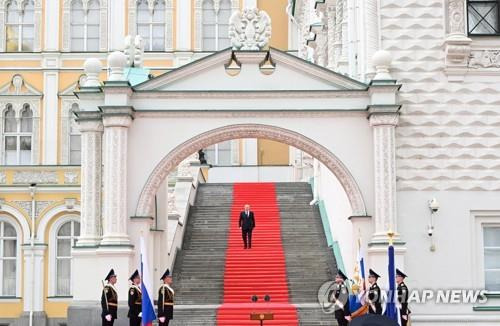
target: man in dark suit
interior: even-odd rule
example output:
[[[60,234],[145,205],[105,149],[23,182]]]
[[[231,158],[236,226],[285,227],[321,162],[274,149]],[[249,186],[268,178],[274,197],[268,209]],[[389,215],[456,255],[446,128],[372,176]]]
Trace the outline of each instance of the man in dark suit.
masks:
[[[255,226],[255,221],[254,214],[250,209],[250,205],[246,204],[245,203],[244,209],[245,210],[240,213],[239,223],[239,227],[242,231],[242,236],[244,244],[244,249],[251,248],[252,231]]]

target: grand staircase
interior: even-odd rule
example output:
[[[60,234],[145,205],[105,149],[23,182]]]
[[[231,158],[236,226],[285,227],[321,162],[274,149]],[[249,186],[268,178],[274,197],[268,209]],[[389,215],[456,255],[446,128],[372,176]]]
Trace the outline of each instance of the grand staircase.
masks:
[[[247,317],[251,305],[249,293],[259,294],[267,292],[271,295],[271,309],[290,321],[274,322],[266,322],[265,325],[276,325],[291,326],[296,324],[307,326],[335,325],[333,315],[324,314],[318,305],[317,292],[320,286],[326,281],[331,280],[336,268],[331,249],[327,247],[318,208],[308,204],[312,199],[310,185],[306,183],[278,183],[273,185],[278,224],[271,220],[268,230],[273,230],[276,225],[280,226],[281,245],[274,231],[261,239],[258,231],[263,232],[264,227],[257,211],[252,251],[243,251],[238,230],[231,232],[230,225],[234,228],[234,215],[239,211],[239,207],[246,200],[241,193],[233,203],[234,184],[203,184],[199,186],[195,203],[191,208],[182,250],[178,253],[174,270],[174,287],[176,291],[176,302],[174,318],[170,325],[259,325],[258,321],[241,323],[236,321]],[[274,245],[272,251],[278,252],[280,246],[284,261],[280,263],[279,254],[270,270],[252,269],[252,266],[267,266],[258,262],[258,247]],[[287,268],[281,283],[281,276],[272,278],[267,273],[281,273],[281,264]],[[250,281],[241,266],[248,266],[251,276]],[[264,288],[257,288],[251,284],[256,279]],[[239,287],[237,277],[245,277]],[[264,201],[269,199],[264,195],[257,199]],[[266,244],[262,239],[273,238]],[[245,259],[245,264],[238,263],[240,259]],[[258,281],[261,275],[266,276]],[[241,254],[247,254],[246,259]],[[259,209],[253,205],[252,209]]]

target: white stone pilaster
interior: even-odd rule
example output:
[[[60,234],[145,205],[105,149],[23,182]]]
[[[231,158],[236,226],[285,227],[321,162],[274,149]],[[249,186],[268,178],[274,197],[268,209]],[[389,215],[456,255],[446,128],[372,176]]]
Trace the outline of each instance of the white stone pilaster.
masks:
[[[46,51],[55,51],[59,50],[59,16],[60,0],[52,0],[44,2],[45,6],[45,29],[44,42],[45,40],[44,49]]]
[[[109,28],[110,30],[106,37],[109,37],[109,51],[122,50],[123,48],[123,41],[125,37],[125,15],[122,13],[125,13],[125,6],[127,5],[126,1],[109,1],[109,9],[107,13],[109,21]],[[134,16],[130,18],[135,18]],[[134,24],[136,23],[134,19]]]
[[[447,75],[449,81],[463,81],[464,77],[468,70],[468,63],[471,50],[471,45],[472,41],[466,34],[466,19],[466,1],[462,0],[449,0],[447,5],[448,27],[448,34],[445,40],[445,72]]]
[[[32,246],[28,244],[23,246],[24,266],[24,275],[23,279],[24,283],[23,290],[23,297],[24,311],[27,312],[31,311],[36,312],[44,311],[44,265],[44,256],[46,248],[47,248],[45,244],[36,244]]]
[[[102,210],[101,206],[102,172],[102,135],[103,129],[100,112],[79,112],[77,120],[81,134],[81,232],[76,246],[97,246],[101,238],[101,214]]]
[[[177,19],[176,38],[177,42],[176,46],[176,50],[183,51],[187,51],[191,50],[191,1],[177,1]]]
[[[130,245],[130,240],[127,231],[128,218],[126,201],[127,197],[127,157],[128,127],[131,125],[133,116],[133,108],[125,106],[106,106],[101,108],[103,112],[104,137],[103,146],[103,161],[104,165],[103,182],[104,199],[103,204],[103,238],[100,245]]]
[[[395,141],[395,128],[398,123],[399,118],[398,107],[377,108],[373,107],[369,119],[370,124],[373,130],[374,160],[375,196],[375,231],[371,242],[387,242],[387,232],[390,230],[396,232],[397,228],[396,193]]]
[[[44,146],[43,155],[43,164],[50,165],[57,165],[57,138],[58,104],[58,98],[57,94],[58,86],[58,80],[59,76],[57,71],[46,71],[44,74],[44,82],[43,115]],[[57,65],[56,60],[51,59],[44,60],[44,66],[47,68],[53,68],[53,66]]]

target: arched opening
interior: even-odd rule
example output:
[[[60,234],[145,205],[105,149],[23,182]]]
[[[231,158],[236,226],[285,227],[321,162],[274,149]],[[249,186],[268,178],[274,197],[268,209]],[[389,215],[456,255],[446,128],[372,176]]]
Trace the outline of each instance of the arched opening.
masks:
[[[237,124],[217,128],[200,134],[184,142],[173,149],[156,165],[145,184],[141,192],[136,209],[136,216],[152,216],[155,195],[162,183],[170,172],[174,170],[180,162],[200,149],[217,143],[240,138],[258,138],[272,140],[293,146],[307,153],[325,165],[335,176],[345,192],[351,207],[351,216],[367,216],[365,203],[360,189],[354,178],[346,167],[330,150],[311,139],[299,133],[283,128],[261,124]]]

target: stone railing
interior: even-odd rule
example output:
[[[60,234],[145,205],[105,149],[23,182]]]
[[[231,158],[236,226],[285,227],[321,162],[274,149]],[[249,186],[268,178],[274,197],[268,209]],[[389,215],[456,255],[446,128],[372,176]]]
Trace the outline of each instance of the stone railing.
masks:
[[[194,202],[197,190],[199,184],[205,182],[197,157],[192,156],[182,162],[179,166],[175,177],[175,184],[170,185],[168,191],[168,215],[167,228],[168,260],[167,267],[173,270],[177,253],[182,247],[184,235],[188,220],[189,210],[191,206]]]

